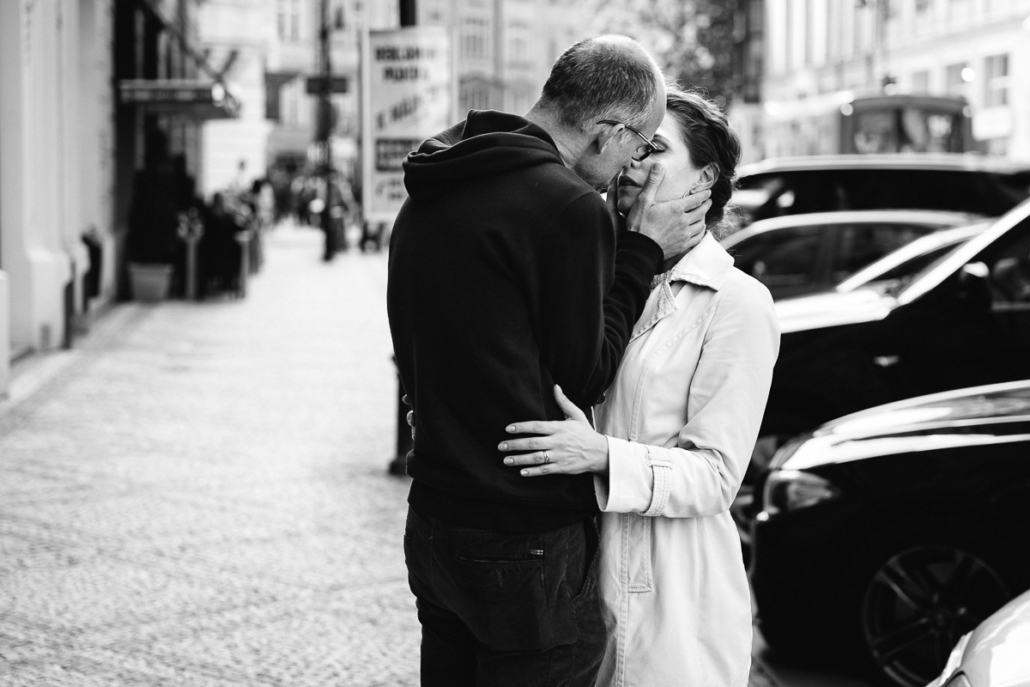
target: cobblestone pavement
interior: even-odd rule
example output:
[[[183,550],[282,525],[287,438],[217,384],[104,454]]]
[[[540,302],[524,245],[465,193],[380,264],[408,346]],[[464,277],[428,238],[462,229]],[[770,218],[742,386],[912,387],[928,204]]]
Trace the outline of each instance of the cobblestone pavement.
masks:
[[[396,383],[385,311],[386,256],[348,253],[329,265],[320,262],[320,233],[283,226],[269,236],[264,271],[251,281],[246,299],[116,306],[71,350],[18,363],[12,399],[0,404],[0,685],[155,685],[416,686],[419,629],[406,583],[401,547],[407,480],[385,474],[395,441]],[[774,686],[772,674],[756,663],[752,686]]]

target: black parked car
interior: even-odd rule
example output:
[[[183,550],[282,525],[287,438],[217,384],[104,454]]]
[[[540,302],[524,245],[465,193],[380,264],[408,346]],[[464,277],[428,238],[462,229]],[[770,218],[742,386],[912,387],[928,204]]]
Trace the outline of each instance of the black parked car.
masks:
[[[783,333],[762,432],[764,446],[781,442],[835,417],[892,401],[947,390],[1030,377],[1030,200],[995,221],[989,228],[914,275],[844,293],[834,292],[779,301],[776,306]]]
[[[1009,600],[1030,587],[1030,380],[942,393],[899,402],[840,418],[788,443],[774,457],[771,469],[760,480],[759,514],[753,523],[751,576],[761,632],[771,649],[789,653],[814,652],[852,659],[879,683],[920,687],[939,675],[954,643]]]
[[[921,209],[968,213],[990,217],[999,217],[1030,195],[1030,163],[1011,161],[1001,158],[964,154],[896,154],[892,155],[833,155],[775,158],[743,166],[738,170],[739,188],[731,201],[742,213],[741,223],[788,215],[849,210]]]

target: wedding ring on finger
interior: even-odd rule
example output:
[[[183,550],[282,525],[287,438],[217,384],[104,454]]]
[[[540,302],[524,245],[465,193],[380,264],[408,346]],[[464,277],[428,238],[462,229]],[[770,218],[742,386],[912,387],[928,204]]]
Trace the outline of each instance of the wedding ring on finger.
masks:
[[[545,449],[542,454],[542,463],[549,463],[549,456],[547,451]]]

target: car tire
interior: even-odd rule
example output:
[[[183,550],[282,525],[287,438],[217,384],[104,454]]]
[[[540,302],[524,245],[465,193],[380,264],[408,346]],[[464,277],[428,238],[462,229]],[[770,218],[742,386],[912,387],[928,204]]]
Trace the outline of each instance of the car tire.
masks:
[[[1006,546],[989,533],[957,523],[939,521],[899,528],[856,554],[841,585],[843,606],[839,615],[844,646],[859,667],[874,683],[887,686],[922,687],[940,674],[955,642],[1013,597],[1020,588],[1018,568],[1007,551],[1019,549]]]

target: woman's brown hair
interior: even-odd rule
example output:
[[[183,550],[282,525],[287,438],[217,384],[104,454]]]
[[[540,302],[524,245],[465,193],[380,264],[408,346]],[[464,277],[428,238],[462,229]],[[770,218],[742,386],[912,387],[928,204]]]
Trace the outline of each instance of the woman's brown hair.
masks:
[[[699,93],[686,91],[670,86],[667,90],[667,112],[674,116],[680,128],[693,165],[699,169],[710,164],[715,168],[716,178],[711,189],[711,207],[706,216],[706,222],[710,231],[719,239],[729,228],[725,217],[727,204],[733,192],[737,166],[741,152],[740,138],[730,126],[726,116],[715,104]]]

